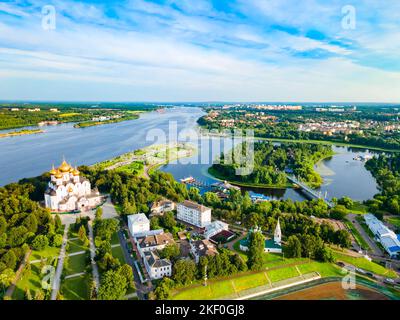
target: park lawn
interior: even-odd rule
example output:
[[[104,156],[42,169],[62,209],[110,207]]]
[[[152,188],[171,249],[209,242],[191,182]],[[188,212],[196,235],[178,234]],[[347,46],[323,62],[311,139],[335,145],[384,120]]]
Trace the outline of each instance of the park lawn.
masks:
[[[112,251],[112,255],[120,261],[121,265],[125,264],[126,263],[123,251],[121,247],[122,246],[116,246],[118,247],[113,247],[111,251]]]
[[[120,244],[118,233],[119,232],[116,232],[112,235],[111,240],[111,245],[118,244]]]
[[[270,284],[264,272],[253,274],[233,279],[234,286],[237,291],[241,291],[260,286],[266,285]]]
[[[40,264],[31,264],[31,271],[30,275],[23,277],[25,278],[20,278],[16,285],[12,298],[15,300],[24,300],[25,296],[25,292],[26,288],[31,290],[31,295],[34,296],[35,295],[35,291],[42,288],[41,282],[43,277],[46,275],[42,275],[40,269]]]
[[[131,163],[117,168],[117,171],[126,173],[139,175],[143,174],[144,170],[144,165],[142,162],[138,161],[135,161]]]
[[[302,264],[297,266],[300,271],[302,274],[306,274],[314,272],[318,272],[321,276],[322,277],[329,277],[342,276],[344,275],[341,270],[341,268],[331,263],[325,263],[313,261],[311,262],[306,264]]]
[[[267,270],[266,272],[268,276],[268,278],[272,281],[270,282],[275,282],[283,280],[300,276],[299,272],[295,269],[297,268],[290,266],[292,267],[279,268],[281,269]]]
[[[76,255],[68,257],[68,264],[65,269],[65,275],[70,275],[78,273],[85,272],[86,266],[86,253],[82,254]]]
[[[74,253],[82,251],[86,251],[88,248],[84,246],[83,246],[82,242],[78,239],[74,239],[76,240],[68,240],[68,245],[69,245],[68,249],[68,253]]]
[[[30,261],[39,260],[43,258],[51,258],[58,257],[60,250],[60,248],[54,247],[48,247],[43,250],[40,251],[34,250],[33,249],[30,257]]]
[[[350,264],[356,267],[373,273],[379,275],[391,278],[396,278],[397,276],[396,272],[395,272],[384,267],[374,262],[372,262],[362,257],[354,257],[339,253],[340,252],[334,252],[334,257],[335,255],[336,259]]]
[[[82,276],[66,279],[62,282],[61,289],[62,294],[66,300],[88,300],[89,298],[89,285],[87,277],[83,274]]]

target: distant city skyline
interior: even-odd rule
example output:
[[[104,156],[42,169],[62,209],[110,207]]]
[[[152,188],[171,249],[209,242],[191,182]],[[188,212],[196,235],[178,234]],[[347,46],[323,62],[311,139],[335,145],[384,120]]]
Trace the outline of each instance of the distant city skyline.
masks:
[[[334,0],[330,1],[314,0],[297,1],[293,0],[176,0],[81,1],[67,0],[43,1],[16,0],[0,2],[0,100],[80,102],[194,103],[231,102],[344,103],[400,103],[400,22],[399,18],[400,2],[364,0]]]

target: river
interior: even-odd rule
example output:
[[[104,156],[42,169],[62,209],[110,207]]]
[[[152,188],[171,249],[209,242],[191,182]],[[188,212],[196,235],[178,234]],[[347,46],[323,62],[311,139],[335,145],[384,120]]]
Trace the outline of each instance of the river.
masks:
[[[62,161],[63,157],[74,165],[90,165],[114,157],[118,155],[156,143],[163,143],[172,139],[177,135],[179,140],[197,144],[199,152],[190,158],[180,160],[162,167],[161,170],[172,173],[176,179],[192,176],[205,184],[210,184],[217,181],[206,172],[213,160],[217,158],[221,151],[230,149],[233,144],[231,139],[226,138],[202,136],[197,140],[198,134],[196,120],[205,113],[199,108],[191,107],[176,107],[161,112],[152,112],[141,114],[140,119],[86,128],[74,128],[72,123],[46,127],[41,127],[45,132],[41,134],[17,136],[0,139],[0,185],[4,185],[26,177],[37,176],[50,169],[52,164],[57,165]],[[372,198],[378,191],[375,180],[364,167],[364,163],[353,159],[358,155],[365,155],[369,151],[344,147],[334,147],[335,154],[332,158],[323,160],[316,168],[324,178],[324,183],[320,192],[327,192],[329,197],[341,197],[345,195],[357,200],[364,200]],[[253,191],[278,199],[304,200],[304,196],[293,189],[249,189]]]

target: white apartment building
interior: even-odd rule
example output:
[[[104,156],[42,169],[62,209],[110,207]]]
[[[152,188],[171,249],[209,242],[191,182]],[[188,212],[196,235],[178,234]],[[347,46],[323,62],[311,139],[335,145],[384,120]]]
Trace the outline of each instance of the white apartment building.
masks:
[[[210,223],[211,223],[211,209],[197,203],[191,201],[185,200],[185,201],[177,205],[177,219],[198,227],[204,227]]]
[[[145,232],[150,230],[150,222],[146,215],[142,213],[138,213],[140,214],[135,214],[127,216],[128,223],[128,227],[131,234],[133,236],[137,234]]]

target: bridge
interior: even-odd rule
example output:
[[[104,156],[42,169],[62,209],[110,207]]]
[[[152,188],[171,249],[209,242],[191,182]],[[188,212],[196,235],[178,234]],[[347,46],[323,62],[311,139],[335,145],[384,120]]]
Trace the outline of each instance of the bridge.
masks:
[[[297,179],[297,178],[293,176],[287,175],[287,179],[294,184],[298,185],[311,199],[322,199],[328,206],[330,208],[334,207],[335,205],[333,202],[328,199],[327,198],[326,193],[323,197],[321,191],[317,192],[317,191],[309,187],[305,184]]]

